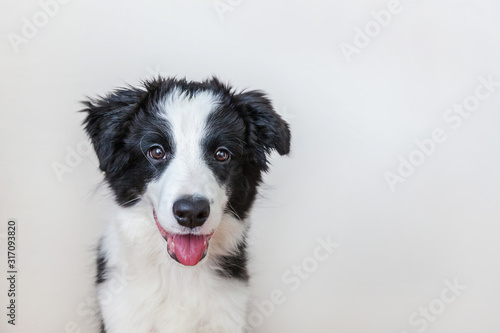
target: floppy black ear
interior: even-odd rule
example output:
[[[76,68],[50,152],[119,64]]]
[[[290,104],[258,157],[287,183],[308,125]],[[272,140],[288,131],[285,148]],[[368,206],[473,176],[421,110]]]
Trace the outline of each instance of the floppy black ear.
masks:
[[[262,91],[251,91],[244,92],[236,96],[238,107],[246,121],[248,130],[248,144],[255,149],[257,161],[260,163],[264,170],[267,170],[267,159],[266,155],[275,150],[281,155],[289,154],[291,135],[288,123],[280,117],[273,108],[271,102]]]
[[[147,93],[147,91],[131,87],[116,90],[105,96],[81,102],[87,107],[81,111],[86,112],[87,116],[83,123],[86,131],[90,138],[99,160],[101,170],[107,173],[111,171],[112,166],[111,162],[117,158],[117,154],[123,144],[123,139],[126,134],[127,128],[126,124],[133,116]],[[127,157],[121,156],[122,159]]]

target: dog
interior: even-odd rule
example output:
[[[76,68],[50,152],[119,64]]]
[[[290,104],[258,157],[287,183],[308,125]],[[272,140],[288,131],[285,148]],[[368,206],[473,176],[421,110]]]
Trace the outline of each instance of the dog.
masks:
[[[99,160],[99,167],[114,198],[114,215],[98,245],[96,285],[102,333],[155,333],[172,332],[233,333],[246,332],[249,327],[246,320],[249,297],[246,240],[249,227],[248,216],[257,194],[263,175],[269,168],[269,155],[273,150],[283,156],[289,153],[291,136],[289,125],[275,111],[267,95],[259,90],[238,92],[214,77],[201,82],[159,77],[141,82],[139,87],[129,86],[117,89],[104,96],[84,100],[85,119],[83,124]],[[116,277],[122,275],[120,291],[113,292]]]

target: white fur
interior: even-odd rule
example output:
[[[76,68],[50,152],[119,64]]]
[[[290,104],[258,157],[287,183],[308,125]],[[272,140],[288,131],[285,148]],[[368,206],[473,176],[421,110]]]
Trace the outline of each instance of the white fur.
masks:
[[[189,98],[180,91],[174,90],[165,100],[165,119],[170,125],[176,147],[174,158],[170,163],[167,170],[158,182],[150,183],[145,195],[151,200],[156,211],[159,222],[166,231],[172,233],[186,232],[177,222],[172,213],[172,207],[175,200],[184,195],[199,195],[209,200],[210,204],[210,215],[199,231],[202,234],[210,234],[220,222],[224,208],[228,199],[224,188],[220,186],[212,172],[206,164],[202,156],[201,145],[205,128],[206,120],[212,111],[217,100],[211,92],[200,92],[194,98]]]
[[[107,333],[189,333],[193,332],[214,333],[245,333],[246,311],[248,295],[246,282],[222,277],[216,273],[217,264],[214,260],[215,254],[229,254],[235,250],[245,231],[246,224],[223,212],[228,198],[225,189],[221,187],[203,159],[200,145],[203,137],[207,117],[212,111],[217,98],[209,93],[199,93],[191,99],[179,92],[175,92],[165,100],[165,120],[170,124],[174,137],[176,149],[173,159],[160,179],[149,184],[140,202],[129,208],[118,207],[103,239],[101,250],[107,259],[108,277],[120,275],[125,288],[116,293],[108,292],[115,281],[111,278],[98,285],[99,302],[106,325]],[[215,229],[206,258],[193,267],[184,266],[171,259],[167,252],[167,244],[160,234],[153,217],[153,206],[163,229],[177,234],[182,231],[172,215],[172,204],[178,197],[187,194],[197,194],[206,197],[211,202],[209,219],[197,231],[206,235]]]

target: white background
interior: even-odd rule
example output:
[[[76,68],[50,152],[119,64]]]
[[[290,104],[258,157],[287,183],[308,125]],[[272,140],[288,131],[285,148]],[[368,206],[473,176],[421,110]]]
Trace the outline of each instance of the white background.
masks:
[[[282,291],[286,300],[269,311],[255,332],[415,333],[425,324],[410,324],[411,314],[431,305],[440,313],[427,322],[424,332],[463,333],[495,333],[500,331],[500,175],[500,86],[456,129],[442,118],[447,110],[473,96],[482,76],[500,83],[500,3],[492,0],[448,1],[402,0],[391,21],[348,61],[341,50],[342,43],[354,44],[357,32],[375,22],[372,12],[387,9],[389,1],[310,1],[220,0],[232,7],[221,14],[212,1],[190,0],[150,1],[73,1],[60,5],[57,13],[15,50],[7,37],[12,33],[22,36],[23,18],[31,21],[42,9],[38,1],[3,1],[0,6],[0,189],[0,233],[5,236],[7,218],[18,218],[18,314],[16,327],[6,325],[6,280],[0,272],[1,332],[51,333],[92,332],[82,311],[92,299],[93,249],[105,225],[110,198],[97,186],[101,180],[94,153],[83,157],[58,179],[52,166],[67,163],[68,152],[87,140],[81,128],[80,100],[128,83],[160,74],[198,80],[214,74],[240,88],[262,89],[268,93],[277,109],[292,126],[293,145],[290,157],[273,157],[273,167],[254,211],[252,235],[252,292],[257,303],[267,303],[274,288]],[[385,178],[386,171],[397,174],[401,157],[406,159],[419,148],[414,141],[429,139],[434,128],[441,128],[447,137],[393,192]],[[295,265],[310,262],[320,237],[341,244],[338,249],[311,271],[296,290],[282,278]],[[468,287],[449,305],[439,300],[448,280]],[[2,237],[0,268],[6,272],[6,241]],[[265,315],[254,306],[255,319]]]

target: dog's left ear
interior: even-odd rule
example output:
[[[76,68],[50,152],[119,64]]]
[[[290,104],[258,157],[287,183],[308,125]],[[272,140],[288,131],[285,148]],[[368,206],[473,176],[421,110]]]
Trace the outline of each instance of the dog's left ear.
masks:
[[[123,144],[123,140],[128,129],[126,125],[136,111],[140,104],[147,94],[145,90],[130,87],[115,90],[103,97],[88,100],[81,102],[87,107],[81,112],[85,112],[87,116],[84,121],[85,129],[92,142],[100,163],[100,169],[108,176],[112,175],[118,172],[117,168],[126,163],[128,158],[127,154],[120,154],[120,148]]]
[[[289,154],[291,135],[288,123],[280,117],[274,109],[271,102],[262,91],[247,91],[239,94],[235,96],[237,101],[236,104],[247,124],[248,138],[248,144],[255,149],[256,158],[263,169],[267,171],[267,160],[266,155],[275,150],[281,155]]]

